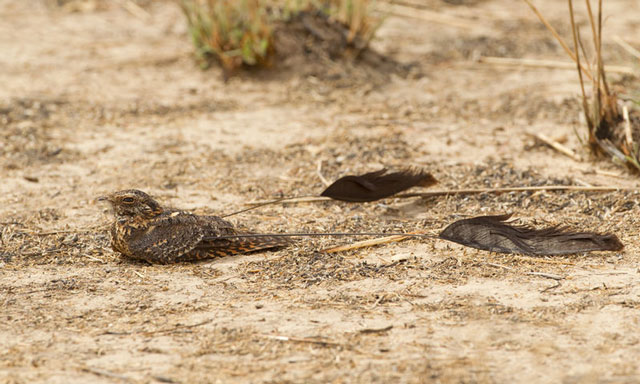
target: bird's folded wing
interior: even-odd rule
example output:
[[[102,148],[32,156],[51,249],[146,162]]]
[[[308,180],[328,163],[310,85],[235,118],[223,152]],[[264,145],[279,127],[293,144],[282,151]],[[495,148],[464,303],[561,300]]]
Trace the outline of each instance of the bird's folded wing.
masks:
[[[134,257],[156,263],[169,263],[177,261],[179,257],[192,250],[200,243],[204,236],[202,228],[199,224],[198,216],[183,212],[174,212],[164,217],[159,218],[153,222],[145,232],[130,242],[129,247]]]
[[[202,229],[204,238],[215,238],[221,236],[233,235],[237,233],[232,223],[217,216],[199,216],[198,219],[199,225]]]

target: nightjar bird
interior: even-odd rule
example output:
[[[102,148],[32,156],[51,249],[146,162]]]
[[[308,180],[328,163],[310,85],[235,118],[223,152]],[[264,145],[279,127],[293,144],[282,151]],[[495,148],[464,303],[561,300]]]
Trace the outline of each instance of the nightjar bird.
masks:
[[[231,223],[217,216],[200,216],[185,211],[163,207],[146,193],[135,189],[116,191],[106,196],[99,197],[97,201],[106,201],[110,203],[115,213],[115,221],[111,227],[112,249],[128,257],[162,264],[227,256],[287,246],[291,243],[287,238],[264,236],[232,238],[228,236],[239,235],[248,235],[252,233],[237,231]]]

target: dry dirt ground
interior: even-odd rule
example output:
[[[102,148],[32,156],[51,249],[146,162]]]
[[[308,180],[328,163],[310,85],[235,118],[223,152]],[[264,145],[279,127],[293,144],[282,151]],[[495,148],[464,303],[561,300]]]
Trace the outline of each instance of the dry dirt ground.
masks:
[[[349,239],[307,239],[288,249],[190,264],[158,266],[124,260],[110,249],[106,228],[110,219],[108,209],[93,202],[102,193],[133,187],[150,192],[164,203],[202,213],[225,213],[243,208],[248,201],[291,195],[316,194],[324,188],[317,171],[331,181],[344,174],[413,165],[430,169],[444,189],[553,184],[639,186],[637,177],[605,160],[589,158],[573,130],[583,131],[574,70],[499,67],[476,62],[479,55],[566,60],[563,52],[523,2],[507,0],[448,1],[424,0],[426,9],[467,20],[462,26],[389,16],[373,45],[377,51],[403,64],[397,72],[337,62],[321,71],[297,67],[276,75],[260,73],[235,77],[225,84],[218,68],[202,72],[194,60],[184,21],[174,2],[139,2],[148,15],[127,11],[127,2],[69,2],[4,0],[0,2],[0,230],[0,383],[76,383],[379,382],[480,382],[640,382],[640,284],[638,232],[640,201],[637,192],[537,192],[386,200],[369,204],[323,203],[267,207],[233,217],[234,222],[257,231],[427,230],[435,233],[457,218],[512,211],[524,224],[559,225],[616,233],[626,245],[625,251],[544,258],[492,254],[432,240],[414,240],[337,254],[317,251]],[[606,36],[620,35],[639,48],[640,3],[634,0],[606,1]],[[534,131],[558,138],[583,157],[578,162],[537,143],[526,133]],[[554,0],[540,0],[535,3],[566,36],[566,3]],[[606,58],[613,64],[631,65],[631,57],[609,40],[605,40]],[[616,88],[639,89],[632,76],[611,75]]]

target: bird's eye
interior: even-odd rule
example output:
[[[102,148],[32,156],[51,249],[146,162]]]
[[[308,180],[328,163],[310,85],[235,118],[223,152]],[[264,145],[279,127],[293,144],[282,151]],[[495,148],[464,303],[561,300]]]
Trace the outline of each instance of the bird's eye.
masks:
[[[122,199],[123,202],[128,203],[132,203],[134,202],[134,198],[132,197],[126,197]]]

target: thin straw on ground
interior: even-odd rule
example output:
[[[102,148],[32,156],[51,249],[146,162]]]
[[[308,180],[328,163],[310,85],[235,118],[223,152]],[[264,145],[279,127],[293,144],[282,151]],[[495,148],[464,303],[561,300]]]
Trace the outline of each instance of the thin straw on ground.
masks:
[[[478,31],[487,29],[485,26],[469,19],[457,17],[429,10],[416,8],[397,4],[392,5],[388,5],[381,2],[376,3],[376,9],[383,13],[390,15],[397,16],[402,18],[405,17],[423,20],[429,22],[437,23],[461,29]]]
[[[640,52],[625,41],[619,36],[614,34],[613,39],[613,40],[631,55],[635,57],[640,60]]]
[[[380,238],[365,240],[345,245],[330,248],[321,250],[321,252],[328,253],[334,253],[358,249],[368,247],[385,244],[402,241],[406,239],[413,238],[410,236],[394,235]],[[423,231],[415,231],[407,233],[408,235],[421,234],[427,233]]]
[[[570,149],[558,142],[541,133],[527,132],[527,135],[531,136],[549,146],[553,149],[571,158],[576,161],[581,161],[580,157],[577,155]]]
[[[635,191],[640,191],[640,188],[636,187],[606,186],[577,186],[551,185],[549,186],[535,186],[513,187],[487,188],[475,188],[452,190],[434,190],[422,192],[398,194],[392,197],[397,198],[424,197],[455,195],[466,195],[488,193],[493,193],[497,194],[515,192],[544,191],[570,191],[593,192]],[[333,201],[327,197],[318,196],[316,197],[306,197],[275,200],[261,200],[245,203],[246,205],[263,204],[268,205],[269,203],[276,204],[310,203],[314,202]]]
[[[502,66],[517,67],[542,68],[576,70],[576,64],[571,62],[551,60],[528,59],[516,58],[483,56],[478,59],[478,62],[485,64]],[[617,73],[633,75],[639,73],[631,67],[616,65],[606,65],[604,69],[610,73]]]

